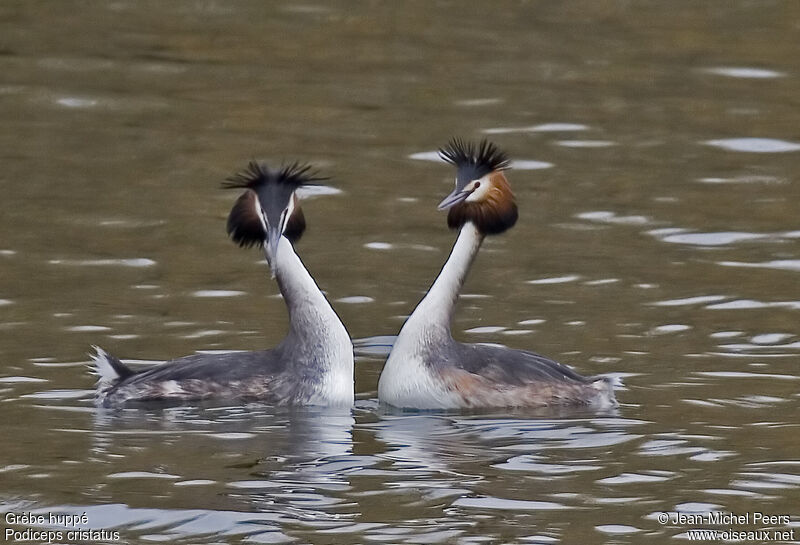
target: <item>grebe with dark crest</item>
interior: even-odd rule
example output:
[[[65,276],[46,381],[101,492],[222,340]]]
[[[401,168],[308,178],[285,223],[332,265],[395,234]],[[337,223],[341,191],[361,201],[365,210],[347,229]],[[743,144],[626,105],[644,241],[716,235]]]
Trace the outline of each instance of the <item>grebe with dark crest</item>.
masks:
[[[353,406],[354,400],[354,364],[352,343],[347,331],[294,250],[292,243],[299,239],[305,228],[305,220],[298,201],[297,190],[321,179],[314,174],[309,166],[296,163],[274,171],[263,163],[251,162],[246,170],[228,179],[223,187],[245,189],[229,213],[227,228],[230,237],[242,247],[262,246],[288,310],[290,331],[274,350],[192,355],[176,359],[142,371],[133,371],[116,358],[96,346],[95,369],[99,377],[95,401],[98,406],[113,407],[156,401],[177,403],[209,399],[257,400],[277,405]]]
[[[503,171],[511,166],[507,156],[493,144],[483,139],[478,146],[454,138],[439,153],[442,159],[456,167],[455,189],[439,204],[439,209],[448,209],[448,226],[460,231],[450,255],[432,286],[402,327],[379,379],[379,400],[395,407],[417,409],[448,409],[504,407],[536,407],[582,405],[604,408],[616,406],[611,380],[603,377],[584,377],[568,367],[535,353],[495,345],[459,343],[452,338],[450,324],[459,294],[471,265],[485,237],[502,233],[514,225],[519,217],[514,197]]]

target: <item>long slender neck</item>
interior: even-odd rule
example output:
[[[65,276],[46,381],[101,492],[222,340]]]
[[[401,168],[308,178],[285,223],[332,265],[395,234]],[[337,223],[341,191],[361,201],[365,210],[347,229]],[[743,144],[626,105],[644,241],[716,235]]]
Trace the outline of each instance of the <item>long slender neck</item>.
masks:
[[[451,320],[458,297],[472,263],[480,247],[484,237],[472,222],[467,222],[462,227],[448,259],[427,294],[414,311],[406,324],[423,325],[427,327],[444,328],[449,335]]]
[[[319,339],[328,341],[332,339],[349,342],[349,336],[339,318],[294,250],[292,245],[284,236],[279,239],[277,259],[270,260],[280,290],[288,309],[290,328],[286,339],[310,346],[318,346]]]

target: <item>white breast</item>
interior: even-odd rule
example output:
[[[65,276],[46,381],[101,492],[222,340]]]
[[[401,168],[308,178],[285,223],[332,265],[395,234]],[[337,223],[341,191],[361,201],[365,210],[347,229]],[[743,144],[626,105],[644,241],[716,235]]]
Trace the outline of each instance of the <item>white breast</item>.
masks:
[[[412,351],[403,350],[402,346],[395,345],[385,365],[379,380],[378,393],[380,401],[399,408],[433,409],[459,408],[458,396],[446,389],[440,378],[423,361],[420,356]]]
[[[352,345],[348,332],[334,314],[320,320],[318,332],[324,332],[321,352],[319,356],[323,363],[324,372],[308,404],[331,406],[352,406],[354,402],[354,358]]]

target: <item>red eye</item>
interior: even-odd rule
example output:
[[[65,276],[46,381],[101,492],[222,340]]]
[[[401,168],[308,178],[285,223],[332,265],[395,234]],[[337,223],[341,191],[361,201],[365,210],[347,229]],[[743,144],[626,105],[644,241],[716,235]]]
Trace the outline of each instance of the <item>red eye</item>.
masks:
[[[474,190],[479,188],[481,184],[479,183],[481,182],[477,181],[474,183],[473,190]]]

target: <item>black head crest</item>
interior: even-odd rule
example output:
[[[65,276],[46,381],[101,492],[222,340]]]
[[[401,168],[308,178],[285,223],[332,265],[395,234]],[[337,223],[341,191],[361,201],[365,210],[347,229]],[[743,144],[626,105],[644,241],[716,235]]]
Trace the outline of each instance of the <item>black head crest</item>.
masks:
[[[226,179],[222,184],[223,188],[245,188],[255,190],[264,185],[271,184],[284,184],[295,190],[303,186],[314,185],[314,182],[326,180],[327,178],[319,176],[310,165],[296,162],[276,170],[272,169],[262,162],[250,161],[246,169]]]
[[[447,145],[439,150],[440,158],[457,167],[457,181],[464,183],[480,178],[494,171],[509,169],[510,161],[505,153],[498,149],[496,145],[483,138],[477,146],[471,142],[467,142],[457,137],[450,140]]]

